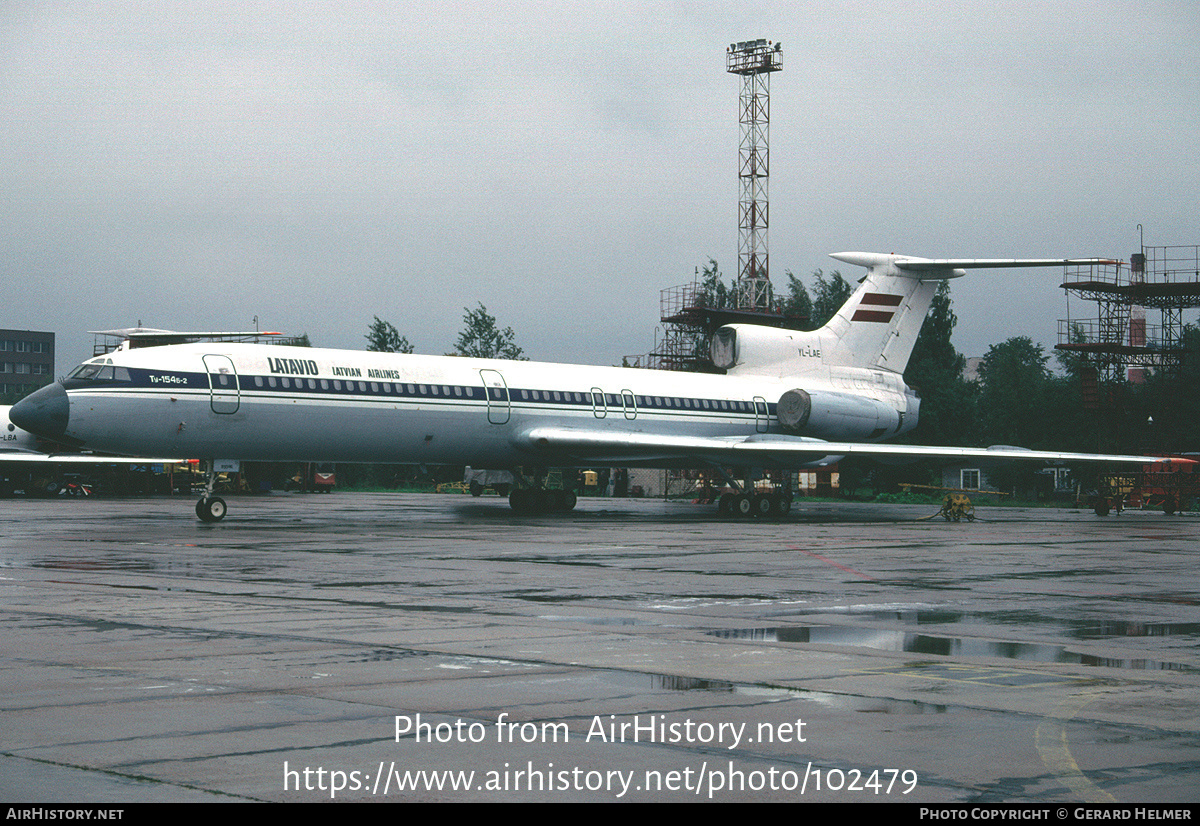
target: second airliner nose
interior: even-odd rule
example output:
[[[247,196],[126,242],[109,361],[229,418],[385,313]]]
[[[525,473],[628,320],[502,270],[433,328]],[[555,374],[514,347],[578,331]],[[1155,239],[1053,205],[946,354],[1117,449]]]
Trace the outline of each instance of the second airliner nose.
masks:
[[[11,408],[9,416],[13,423],[19,427],[43,438],[59,441],[64,435],[67,427],[69,415],[69,400],[65,390],[61,384],[55,383],[42,388],[23,399]]]

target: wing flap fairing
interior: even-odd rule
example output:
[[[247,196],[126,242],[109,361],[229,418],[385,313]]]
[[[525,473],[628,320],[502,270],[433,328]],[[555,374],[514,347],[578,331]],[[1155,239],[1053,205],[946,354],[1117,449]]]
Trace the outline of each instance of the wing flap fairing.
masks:
[[[1007,446],[984,448],[849,442],[829,442],[809,438],[778,435],[758,435],[730,437],[707,437],[646,433],[623,433],[560,427],[538,427],[524,432],[518,441],[518,447],[558,458],[577,460],[623,459],[700,460],[737,466],[763,464],[775,464],[795,467],[830,463],[846,456],[860,456],[869,458],[918,460],[927,458],[979,460],[983,462],[1026,461],[1087,462],[1144,464],[1164,461],[1162,457],[1139,455],[1102,454],[1031,450]]]
[[[179,464],[187,460],[172,458],[103,456],[73,453],[45,454],[20,451],[0,451],[0,463],[53,464],[122,465]]]

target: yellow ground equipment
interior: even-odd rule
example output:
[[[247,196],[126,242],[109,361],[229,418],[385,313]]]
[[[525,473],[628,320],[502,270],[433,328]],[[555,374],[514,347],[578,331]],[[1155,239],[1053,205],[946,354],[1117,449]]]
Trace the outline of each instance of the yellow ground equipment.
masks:
[[[958,522],[964,518],[968,521],[974,521],[974,507],[968,497],[962,493],[947,493],[943,499],[940,514],[948,521]]]

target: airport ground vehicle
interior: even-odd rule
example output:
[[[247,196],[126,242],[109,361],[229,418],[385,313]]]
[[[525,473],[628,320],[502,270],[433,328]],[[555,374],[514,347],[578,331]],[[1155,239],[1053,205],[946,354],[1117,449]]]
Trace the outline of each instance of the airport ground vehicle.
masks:
[[[1143,465],[1139,470],[1103,474],[1099,477],[1096,492],[1090,496],[1087,505],[1095,510],[1097,515],[1105,516],[1115,510],[1119,513],[1122,509],[1161,509],[1168,515],[1194,508],[1200,496],[1200,474],[1194,461],[1187,456],[1165,457],[1161,463]]]

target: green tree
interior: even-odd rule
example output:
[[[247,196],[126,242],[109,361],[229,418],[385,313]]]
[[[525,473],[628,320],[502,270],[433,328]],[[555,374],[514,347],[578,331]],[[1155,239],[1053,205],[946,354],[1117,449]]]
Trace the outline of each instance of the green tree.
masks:
[[[925,364],[946,375],[961,375],[965,364],[965,358],[956,350],[951,341],[952,334],[957,324],[957,317],[953,312],[949,284],[948,280],[941,280],[935,293],[913,349],[909,364]]]
[[[806,324],[811,320],[813,304],[807,289],[802,281],[790,271],[785,271],[788,281],[788,294],[782,305],[782,310],[785,315],[790,317],[804,319]]]
[[[1128,413],[1118,425],[1122,439],[1122,449],[1134,452],[1175,453],[1200,451],[1200,328],[1189,324],[1184,329],[1180,338],[1181,358],[1178,368],[1149,371],[1144,386],[1129,388]]]
[[[367,350],[375,352],[387,352],[412,354],[413,348],[406,337],[400,335],[397,329],[390,323],[375,316],[374,320],[365,336],[368,342]]]
[[[1099,430],[1100,420],[1095,405],[1086,406],[1084,402],[1084,385],[1086,381],[1092,386],[1091,395],[1095,398],[1098,391],[1098,374],[1091,357],[1086,353],[1068,350],[1057,350],[1054,356],[1063,374],[1051,375],[1046,425],[1053,435],[1053,448],[1084,452],[1096,451],[1099,447]],[[1068,341],[1073,344],[1086,344],[1086,333],[1079,324],[1072,324]]]
[[[908,434],[908,440],[916,443],[942,445],[969,445],[974,432],[976,386],[962,377],[966,359],[954,347],[950,339],[958,320],[952,310],[949,282],[942,280],[933,298],[929,310],[914,346],[904,377],[906,383],[921,395],[920,417],[917,427]]]
[[[1047,402],[1051,385],[1051,376],[1047,366],[1048,357],[1037,343],[1022,335],[991,346],[979,368],[980,394],[980,423],[984,444],[1005,444],[1032,448],[1044,446],[1047,427]]]
[[[825,325],[847,301],[853,292],[853,288],[841,275],[839,271],[833,271],[827,277],[821,269],[813,271],[813,276],[816,280],[808,329],[815,330]]]
[[[734,307],[736,302],[736,279],[730,281],[728,287],[722,280],[723,276],[715,259],[710,258],[707,265],[702,269],[700,284],[701,291],[700,304],[711,309],[725,309]]]
[[[1069,350],[1058,350],[1055,354],[1055,358],[1060,368],[1070,377],[1078,380],[1091,368],[1092,360],[1087,353]],[[1087,335],[1081,324],[1075,323],[1070,325],[1069,343],[1078,345],[1087,343]]]
[[[1063,412],[1055,396],[1056,384],[1047,366],[1048,357],[1041,345],[1022,335],[990,347],[979,369],[979,426],[983,445],[1008,445],[1036,449],[1066,449],[1060,424]],[[988,470],[988,477],[1003,490],[1033,487],[1039,467],[1036,463],[1016,462],[998,465]]]
[[[489,314],[481,302],[475,311],[465,307],[463,319],[466,328],[459,334],[453,355],[483,358],[493,358],[515,360],[529,360],[523,355],[523,351],[515,342],[515,334],[511,327],[507,327],[502,330],[498,328],[495,317]]]

